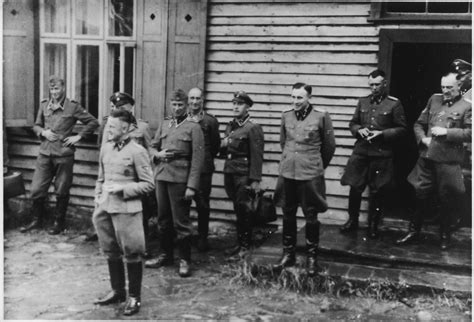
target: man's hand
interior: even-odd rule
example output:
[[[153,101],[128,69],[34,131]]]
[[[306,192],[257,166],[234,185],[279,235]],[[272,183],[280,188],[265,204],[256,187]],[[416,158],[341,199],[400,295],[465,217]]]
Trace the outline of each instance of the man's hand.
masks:
[[[371,142],[374,139],[379,136],[383,134],[383,132],[378,130],[374,130],[369,132],[369,136],[367,137],[367,141]]]
[[[193,189],[189,188],[187,188],[185,192],[185,194],[184,199],[190,201],[192,200],[195,195],[195,191]]]
[[[64,139],[63,142],[64,142],[63,145],[68,147],[69,146],[73,146],[81,140],[81,136],[79,135],[74,135],[76,136],[71,136]]]
[[[123,192],[123,185],[115,183],[111,183],[113,184],[104,184],[103,186],[103,190],[107,191],[108,193],[115,194]]]
[[[369,136],[370,134],[370,133],[369,129],[365,128],[361,128],[363,129],[359,129],[358,132],[362,139],[363,137],[363,139]]]
[[[47,139],[49,141],[53,142],[59,139],[59,135],[55,133],[50,129],[46,129],[48,130],[43,130],[41,133],[41,135]]]
[[[431,129],[431,132],[433,136],[443,136],[447,135],[447,129],[442,127],[436,126]]]
[[[170,152],[166,149],[164,149],[155,154],[155,157],[161,160],[161,159],[172,158],[174,157],[174,152]]]
[[[250,186],[252,190],[256,193],[260,192],[261,188],[260,190],[260,182],[256,181],[253,181]]]
[[[424,137],[426,138],[422,138],[421,142],[428,147],[430,145],[432,138],[430,137]]]

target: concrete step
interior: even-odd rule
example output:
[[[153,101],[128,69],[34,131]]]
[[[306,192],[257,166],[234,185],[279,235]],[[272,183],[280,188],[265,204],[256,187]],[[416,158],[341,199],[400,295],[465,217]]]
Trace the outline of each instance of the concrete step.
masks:
[[[319,263],[327,275],[340,277],[354,281],[387,281],[409,285],[413,289],[420,289],[425,290],[434,289],[465,293],[471,293],[471,244],[467,240],[454,238],[450,249],[444,252],[439,249],[437,237],[432,234],[425,234],[419,244],[401,247],[394,244],[395,239],[402,233],[388,230],[381,232],[382,237],[376,241],[365,238],[365,230],[361,229],[357,234],[344,235],[339,232],[339,226],[321,225]],[[268,265],[277,262],[281,255],[281,231],[278,231],[268,238],[260,247],[256,248],[252,256],[252,261],[258,265]],[[298,232],[297,252],[299,264],[304,268],[304,251],[305,239],[304,228]]]

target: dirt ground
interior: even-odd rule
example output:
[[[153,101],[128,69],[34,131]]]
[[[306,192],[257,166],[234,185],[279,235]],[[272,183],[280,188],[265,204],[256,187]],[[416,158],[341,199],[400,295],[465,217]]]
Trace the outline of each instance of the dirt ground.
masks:
[[[177,274],[177,266],[158,269],[145,269],[142,296],[142,310],[131,319],[185,320],[190,319],[278,321],[299,320],[303,321],[344,319],[367,320],[414,320],[428,318],[439,320],[471,321],[471,311],[450,298],[422,296],[411,298],[412,308],[399,301],[378,301],[374,298],[356,297],[338,297],[326,294],[306,295],[284,290],[276,286],[260,289],[245,285],[232,278],[232,270],[239,264],[229,262],[223,255],[223,250],[231,245],[233,236],[211,237],[211,251],[202,255],[193,249],[193,275],[189,278],[180,278]],[[84,236],[74,231],[52,237],[43,230],[22,234],[15,230],[7,230],[4,235],[4,319],[84,319],[105,320],[126,318],[121,315],[122,304],[100,307],[92,304],[94,299],[106,293],[109,289],[108,273],[105,259],[101,255],[97,242],[84,242]]]

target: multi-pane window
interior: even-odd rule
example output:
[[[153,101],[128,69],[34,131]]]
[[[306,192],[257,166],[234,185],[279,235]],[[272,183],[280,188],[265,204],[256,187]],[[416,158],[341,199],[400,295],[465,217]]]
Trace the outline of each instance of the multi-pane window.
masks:
[[[124,91],[134,96],[135,73],[136,15],[136,0],[42,0],[40,8],[40,53],[41,93],[42,97],[49,97],[48,80],[50,75],[57,75],[65,79],[67,96],[78,100],[89,112],[98,117],[109,114],[109,96],[116,91]]]

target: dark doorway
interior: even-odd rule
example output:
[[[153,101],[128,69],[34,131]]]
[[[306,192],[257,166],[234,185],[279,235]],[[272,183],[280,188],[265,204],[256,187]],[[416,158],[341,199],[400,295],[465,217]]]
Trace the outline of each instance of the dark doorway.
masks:
[[[415,164],[418,156],[418,150],[412,129],[415,122],[432,94],[440,92],[440,83],[442,75],[449,71],[451,62],[458,57],[471,63],[472,50],[471,44],[465,43],[455,44],[451,43],[403,42],[392,42],[392,55],[390,79],[390,94],[400,99],[403,104],[409,127],[409,132],[407,137],[399,142],[396,148],[395,158],[396,188],[389,201],[392,207],[391,215],[408,219],[414,204],[414,195],[413,188],[405,179]],[[468,200],[471,205],[471,197],[469,193]]]

